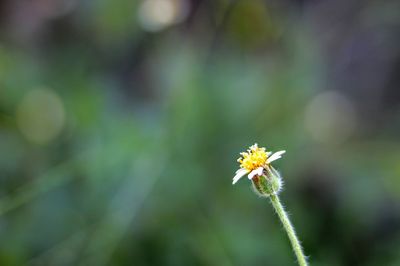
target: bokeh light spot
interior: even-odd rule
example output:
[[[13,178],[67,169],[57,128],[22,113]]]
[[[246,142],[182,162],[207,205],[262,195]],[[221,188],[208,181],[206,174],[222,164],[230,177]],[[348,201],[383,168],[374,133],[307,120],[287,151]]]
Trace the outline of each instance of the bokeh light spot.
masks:
[[[145,31],[155,32],[160,31],[171,25],[176,24],[180,22],[187,16],[188,12],[188,5],[185,1],[181,0],[144,0],[139,9],[138,19],[141,26]]]
[[[326,91],[315,96],[308,105],[305,112],[305,126],[314,140],[325,143],[341,143],[350,137],[354,130],[356,125],[356,114],[351,102],[342,94],[334,91]]]
[[[37,144],[45,144],[57,137],[61,131],[64,125],[65,115],[63,104],[59,96],[49,89],[34,89],[26,94],[18,106],[16,114],[17,122],[19,128],[22,134],[30,141]]]

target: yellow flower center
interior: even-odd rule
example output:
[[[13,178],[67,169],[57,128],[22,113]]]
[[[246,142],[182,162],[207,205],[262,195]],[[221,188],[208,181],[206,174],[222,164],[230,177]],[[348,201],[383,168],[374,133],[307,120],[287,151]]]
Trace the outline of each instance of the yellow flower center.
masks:
[[[268,155],[265,149],[266,148],[259,148],[257,144],[255,144],[252,146],[245,152],[240,153],[242,157],[241,157],[237,160],[240,164],[240,167],[249,171],[249,172],[254,170],[265,165],[268,157]]]

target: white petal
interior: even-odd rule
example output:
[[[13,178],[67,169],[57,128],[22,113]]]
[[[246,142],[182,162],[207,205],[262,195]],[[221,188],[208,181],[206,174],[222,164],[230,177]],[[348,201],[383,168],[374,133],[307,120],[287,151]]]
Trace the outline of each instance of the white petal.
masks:
[[[270,163],[276,160],[281,158],[281,155],[285,153],[286,151],[283,150],[281,151],[276,152],[270,156],[267,160],[267,163]]]
[[[234,173],[236,174],[246,169],[240,168]]]
[[[234,184],[242,177],[248,173],[249,172],[245,169],[241,169],[243,168],[240,169],[236,171],[236,175],[234,176],[232,184]]]
[[[255,176],[257,175],[260,176],[262,175],[264,168],[262,167],[260,167],[256,169],[251,172],[248,176],[248,177],[250,180]]]

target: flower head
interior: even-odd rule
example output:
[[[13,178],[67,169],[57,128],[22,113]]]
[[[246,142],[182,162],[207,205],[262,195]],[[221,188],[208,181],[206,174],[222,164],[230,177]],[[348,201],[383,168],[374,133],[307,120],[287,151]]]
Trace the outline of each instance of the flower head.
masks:
[[[233,179],[233,185],[242,177],[247,174],[249,179],[252,180],[255,176],[259,176],[263,175],[264,170],[268,170],[270,167],[270,163],[280,158],[285,152],[284,150],[273,153],[271,152],[267,152],[265,148],[261,148],[255,143],[245,152],[240,153],[241,157],[237,160],[240,164],[240,168],[237,170],[235,175]]]

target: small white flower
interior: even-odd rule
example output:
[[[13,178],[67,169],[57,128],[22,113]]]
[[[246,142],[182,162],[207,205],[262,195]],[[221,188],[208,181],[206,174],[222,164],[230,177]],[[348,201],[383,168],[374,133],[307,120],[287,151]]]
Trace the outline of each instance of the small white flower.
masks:
[[[272,154],[272,152],[266,152],[266,148],[259,148],[257,142],[246,151],[241,153],[242,157],[239,158],[238,161],[240,164],[240,168],[236,172],[235,176],[234,176],[232,184],[234,184],[241,178],[248,173],[248,177],[251,181],[255,176],[262,176],[264,169],[268,169],[270,167],[270,163],[282,157],[280,156],[286,152],[284,150],[276,152]]]

